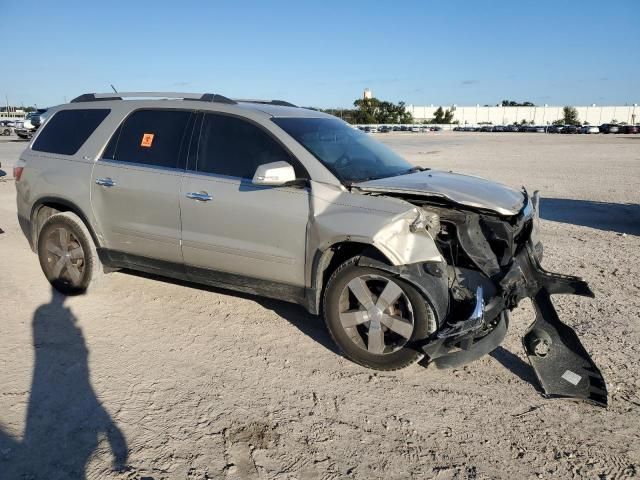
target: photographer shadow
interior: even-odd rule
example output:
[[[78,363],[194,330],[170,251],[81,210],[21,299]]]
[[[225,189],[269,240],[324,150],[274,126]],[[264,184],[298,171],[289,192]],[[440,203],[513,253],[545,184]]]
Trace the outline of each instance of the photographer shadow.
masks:
[[[51,301],[39,307],[34,313],[32,325],[35,362],[23,440],[19,442],[0,430],[0,478],[19,478],[48,479],[65,478],[84,479],[86,466],[103,440],[108,441],[113,457],[113,468],[119,470],[124,469],[128,455],[126,439],[97,397],[90,382],[88,362],[88,351],[81,329],[76,325],[77,321],[70,309],[64,306],[65,296],[53,290]]]

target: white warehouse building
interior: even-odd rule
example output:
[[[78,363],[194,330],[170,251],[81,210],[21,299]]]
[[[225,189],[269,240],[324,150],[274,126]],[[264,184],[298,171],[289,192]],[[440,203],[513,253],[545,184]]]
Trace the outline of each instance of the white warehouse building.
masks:
[[[476,125],[481,124],[508,125],[516,122],[520,123],[524,120],[535,125],[548,125],[555,121],[563,118],[563,106],[555,106],[545,105],[529,107],[483,106],[478,105],[472,106],[450,106],[442,105],[443,110],[453,109],[454,121],[458,121],[460,125]],[[588,122],[593,125],[600,125],[604,123],[624,123],[633,124],[640,123],[640,107],[636,104],[625,106],[601,106],[593,104],[588,106],[575,106],[580,123]],[[439,105],[421,106],[407,105],[405,109],[412,114],[415,121],[420,122],[434,118],[434,113]]]

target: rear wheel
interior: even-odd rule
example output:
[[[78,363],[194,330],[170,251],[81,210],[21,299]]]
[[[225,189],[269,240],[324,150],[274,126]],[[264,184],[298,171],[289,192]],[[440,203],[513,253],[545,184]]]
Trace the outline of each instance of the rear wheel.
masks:
[[[51,216],[44,223],[38,237],[38,253],[41,267],[46,277],[54,288],[64,294],[70,295],[82,293],[87,289],[91,281],[102,273],[102,266],[99,260],[94,243],[88,230],[80,218],[72,212],[63,212]]]
[[[327,284],[324,300],[324,316],[329,332],[346,357],[366,367],[381,370],[395,370],[403,368],[421,359],[424,355],[411,347],[411,342],[425,338],[436,329],[435,312],[416,289],[403,280],[383,271],[357,265],[357,257],[341,265],[334,273]]]

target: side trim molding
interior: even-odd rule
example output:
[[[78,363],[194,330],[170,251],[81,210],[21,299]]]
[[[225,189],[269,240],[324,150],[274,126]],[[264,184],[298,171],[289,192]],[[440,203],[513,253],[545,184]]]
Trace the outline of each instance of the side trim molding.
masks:
[[[129,269],[181,280],[275,299],[300,304],[308,309],[306,291],[304,287],[296,286],[219,271],[212,270],[130,254],[124,252],[102,248],[97,248],[98,254],[103,264],[108,267]]]

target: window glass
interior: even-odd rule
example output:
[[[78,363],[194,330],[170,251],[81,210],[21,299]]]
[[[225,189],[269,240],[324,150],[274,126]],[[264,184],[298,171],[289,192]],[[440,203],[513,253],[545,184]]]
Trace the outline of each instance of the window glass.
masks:
[[[285,161],[293,165],[292,159],[288,152],[267,133],[256,125],[235,117],[215,114],[206,114],[202,121],[196,169],[200,172],[252,179],[258,165],[280,161]]]
[[[102,158],[156,166],[178,168],[181,149],[183,145],[187,143],[187,125],[192,112],[181,110],[139,110],[127,117],[121,127],[117,129],[105,151]]]
[[[32,147],[33,150],[57,154],[74,155],[111,111],[108,109],[85,109],[81,110],[63,110],[56,113],[46,124],[43,130],[37,137]]]
[[[273,118],[272,120],[303,146],[330,170],[342,182],[348,184],[368,180],[394,176],[410,173],[417,169],[393,151],[381,143],[373,139],[367,134],[353,128],[341,120],[334,118]]]

